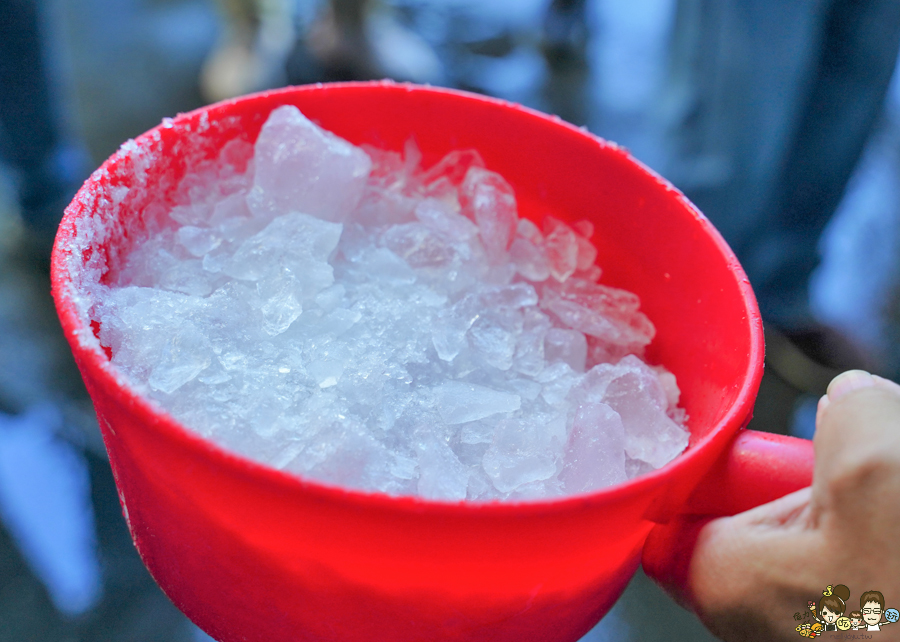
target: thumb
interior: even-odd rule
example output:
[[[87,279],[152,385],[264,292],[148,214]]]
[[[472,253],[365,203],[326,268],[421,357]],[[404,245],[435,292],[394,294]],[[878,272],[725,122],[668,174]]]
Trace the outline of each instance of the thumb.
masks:
[[[837,542],[846,543],[854,552],[853,566],[858,569],[872,569],[891,570],[891,578],[900,578],[900,554],[896,553],[896,534],[900,528],[900,404],[900,386],[893,382],[859,371],[851,371],[836,378],[829,387],[827,395],[820,403],[814,442],[816,453],[812,502],[812,518],[826,537]],[[879,578],[875,576],[866,580],[871,582]]]

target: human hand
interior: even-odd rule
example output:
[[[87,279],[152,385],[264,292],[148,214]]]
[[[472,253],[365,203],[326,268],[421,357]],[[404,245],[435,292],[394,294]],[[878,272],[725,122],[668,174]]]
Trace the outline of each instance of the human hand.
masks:
[[[846,612],[855,611],[855,602],[864,591],[881,590],[888,602],[900,599],[900,548],[895,541],[900,529],[900,385],[862,371],[847,371],[833,380],[819,403],[814,440],[815,462],[812,486],[735,516],[715,519],[687,517],[655,528],[644,547],[644,570],[679,602],[696,613],[714,634],[728,641],[797,639],[793,614],[829,584],[844,584],[852,589]]]

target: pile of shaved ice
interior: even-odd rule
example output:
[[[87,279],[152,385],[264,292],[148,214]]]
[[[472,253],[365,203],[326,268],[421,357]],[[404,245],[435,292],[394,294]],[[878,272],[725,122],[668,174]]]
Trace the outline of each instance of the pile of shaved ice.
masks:
[[[181,183],[167,221],[139,240],[108,286],[97,284],[91,314],[114,365],[140,392],[192,430],[230,450],[277,469],[342,487],[452,501],[529,500],[590,492],[661,467],[683,451],[689,441],[675,377],[661,366],[648,366],[640,357],[656,332],[633,294],[601,284],[589,220],[570,225],[549,215],[537,223],[518,216],[514,190],[472,150],[454,151],[427,169],[413,140],[400,153],[356,146],[316,126],[291,105],[273,110],[255,144],[231,140],[216,160],[197,164]]]

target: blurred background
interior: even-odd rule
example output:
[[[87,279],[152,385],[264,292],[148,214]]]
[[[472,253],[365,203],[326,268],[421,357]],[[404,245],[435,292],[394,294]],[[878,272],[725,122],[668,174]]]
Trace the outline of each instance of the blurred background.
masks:
[[[149,577],[131,544],[91,406],[57,323],[49,292],[49,249],[63,208],[85,177],[124,142],[173,115],[217,100],[285,84],[386,77],[462,88],[512,100],[552,113],[620,144],[687,194],[724,234],[750,276],[766,322],[767,368],[751,427],[810,438],[814,430],[815,403],[834,373],[859,366],[896,379],[900,369],[900,82],[894,74],[900,41],[900,3],[887,0],[241,0],[0,0],[0,641],[209,641],[177,611]],[[618,604],[584,640],[712,640],[694,616],[678,607],[639,572]]]

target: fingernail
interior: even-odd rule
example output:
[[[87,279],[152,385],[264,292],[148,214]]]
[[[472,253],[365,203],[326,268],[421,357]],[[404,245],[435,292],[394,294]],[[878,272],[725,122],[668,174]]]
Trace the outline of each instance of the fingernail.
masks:
[[[854,390],[875,386],[876,382],[873,376],[866,371],[858,370],[852,370],[843,373],[834,378],[829,385],[827,391],[828,398],[833,402]]]

